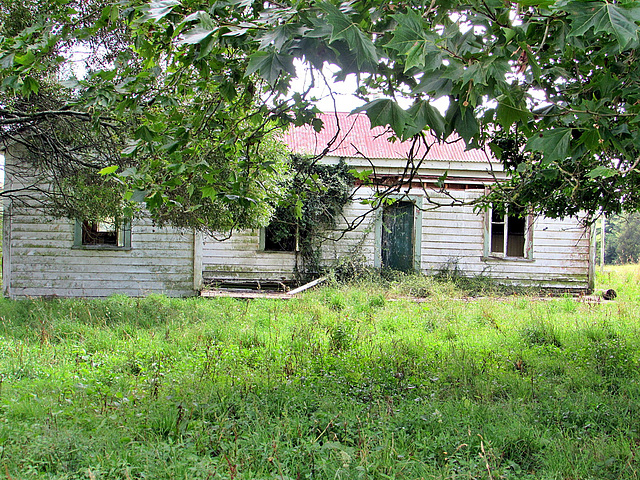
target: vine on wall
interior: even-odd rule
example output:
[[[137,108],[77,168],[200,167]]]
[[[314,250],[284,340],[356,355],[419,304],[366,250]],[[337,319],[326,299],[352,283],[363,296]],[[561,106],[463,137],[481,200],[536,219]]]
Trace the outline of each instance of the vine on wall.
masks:
[[[321,257],[321,248],[323,241],[327,239],[327,234],[336,227],[338,218],[349,201],[354,184],[354,178],[348,166],[342,161],[333,165],[322,165],[309,158],[294,155],[292,162],[294,173],[292,183],[292,194],[286,202],[277,208],[269,228],[271,237],[284,241],[292,235],[297,235],[299,258],[297,269],[299,280],[305,280],[322,274]]]

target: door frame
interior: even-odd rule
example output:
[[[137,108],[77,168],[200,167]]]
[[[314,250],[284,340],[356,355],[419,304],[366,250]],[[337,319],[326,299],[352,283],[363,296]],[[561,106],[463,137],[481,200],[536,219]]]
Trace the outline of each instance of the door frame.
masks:
[[[397,201],[404,202],[410,202],[414,204],[413,227],[413,270],[417,273],[421,271],[422,233],[422,216],[423,196],[419,195],[412,195],[407,194],[403,195],[393,195],[389,197]],[[382,254],[383,212],[386,205],[383,205],[378,208],[375,221],[375,244],[374,267],[378,268],[382,268]]]

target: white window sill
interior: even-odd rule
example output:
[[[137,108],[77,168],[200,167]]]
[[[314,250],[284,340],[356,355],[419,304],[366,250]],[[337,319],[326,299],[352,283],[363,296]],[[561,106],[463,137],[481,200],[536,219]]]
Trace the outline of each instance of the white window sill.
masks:
[[[83,245],[81,246],[75,245],[70,248],[77,250],[88,250],[111,251],[130,251],[133,249],[130,247],[110,245]]]
[[[482,256],[481,259],[484,262],[521,262],[530,263],[534,262],[534,258],[520,257],[512,257],[500,256],[490,255],[488,256]]]
[[[299,252],[293,251],[288,251],[268,250],[261,250],[260,249],[256,250],[257,253],[272,254],[281,254],[294,255]]]

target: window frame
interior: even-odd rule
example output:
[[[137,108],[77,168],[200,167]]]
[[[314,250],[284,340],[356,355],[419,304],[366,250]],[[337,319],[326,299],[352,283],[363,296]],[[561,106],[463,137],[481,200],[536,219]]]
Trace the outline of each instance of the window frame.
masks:
[[[74,229],[74,243],[72,248],[76,249],[97,250],[114,250],[123,251],[131,250],[131,220],[123,220],[117,224],[117,231],[118,244],[87,244],[83,243],[83,236],[85,221],[76,218]]]
[[[531,214],[527,214],[523,217],[524,221],[524,239],[523,256],[511,256],[507,255],[509,242],[509,218],[517,218],[507,212],[503,215],[503,220],[501,223],[503,226],[503,252],[492,252],[493,236],[493,226],[495,222],[493,220],[493,208],[488,208],[485,213],[484,255],[483,259],[496,259],[510,261],[533,261],[533,234],[534,216]]]
[[[263,253],[297,254],[300,250],[300,245],[299,228],[297,224],[295,227],[295,233],[293,233],[294,239],[293,244],[293,249],[289,250],[275,250],[266,248],[267,240],[267,227],[261,227],[259,231],[259,251]]]

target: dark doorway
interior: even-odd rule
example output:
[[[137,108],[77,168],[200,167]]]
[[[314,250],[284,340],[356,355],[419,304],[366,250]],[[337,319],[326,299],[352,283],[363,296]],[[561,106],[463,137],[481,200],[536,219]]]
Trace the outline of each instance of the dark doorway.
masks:
[[[381,257],[382,267],[408,272],[414,270],[414,204],[410,202],[397,202],[383,209],[382,225],[381,252]]]

